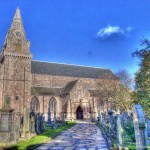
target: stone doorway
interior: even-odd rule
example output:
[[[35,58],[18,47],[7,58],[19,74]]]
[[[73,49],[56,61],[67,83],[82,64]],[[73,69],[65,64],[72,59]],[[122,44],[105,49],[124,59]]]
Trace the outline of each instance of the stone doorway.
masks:
[[[76,111],[76,119],[81,119],[79,120],[83,119],[83,108],[82,110],[81,106],[78,106],[77,110]]]

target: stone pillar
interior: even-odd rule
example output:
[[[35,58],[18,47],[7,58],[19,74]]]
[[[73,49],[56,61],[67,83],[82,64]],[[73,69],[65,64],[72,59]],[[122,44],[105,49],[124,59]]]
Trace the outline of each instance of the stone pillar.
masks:
[[[16,117],[15,128],[14,127],[15,131],[15,134],[16,138],[15,136],[16,141],[20,141],[19,140],[21,132],[21,113],[17,112],[19,113],[16,113]]]
[[[29,108],[24,108],[23,119],[23,137],[26,137],[28,135],[29,131],[29,117],[30,119],[29,114]]]
[[[71,118],[71,109],[70,105],[71,105],[70,103],[70,99],[68,99],[67,104],[67,112],[66,116],[69,121]]]

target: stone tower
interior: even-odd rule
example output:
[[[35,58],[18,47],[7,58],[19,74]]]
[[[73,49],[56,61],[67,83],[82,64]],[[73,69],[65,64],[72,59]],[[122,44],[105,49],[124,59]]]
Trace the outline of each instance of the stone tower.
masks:
[[[10,107],[16,111],[14,112],[18,112],[23,113],[24,109],[24,108],[29,107],[29,101],[31,93],[31,62],[32,56],[29,50],[30,46],[30,42],[26,40],[26,37],[24,29],[20,12],[19,8],[17,8],[16,12],[14,17],[10,28],[8,31],[2,50],[0,57],[0,107],[4,106],[7,99],[10,101]]]

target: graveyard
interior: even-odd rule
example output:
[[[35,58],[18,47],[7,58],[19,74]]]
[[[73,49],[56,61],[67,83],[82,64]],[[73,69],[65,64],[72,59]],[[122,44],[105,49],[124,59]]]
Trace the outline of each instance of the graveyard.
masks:
[[[82,11],[84,4],[80,6],[71,2],[66,2],[67,10],[59,7],[53,10],[53,1],[43,3],[43,9],[40,4],[39,10],[33,9],[28,11],[28,4],[24,6],[21,4],[23,15],[21,15],[20,8],[15,5],[9,10],[4,4],[0,19],[12,19],[11,23],[7,20],[5,25],[0,26],[0,34],[4,41],[1,49],[0,58],[0,149],[9,150],[150,150],[150,40],[144,37],[140,42],[140,46],[136,47],[138,39],[130,40],[132,32],[136,38],[140,32],[139,38],[144,33],[143,28],[139,33],[138,29],[126,24],[126,19],[133,13],[138,11],[131,11],[130,15],[116,19],[116,16],[122,12],[121,7],[116,8],[116,2],[114,7],[121,12],[114,13],[114,24],[119,20],[125,20],[124,26],[114,25],[110,25],[106,20],[110,20],[112,12],[108,13],[108,19],[104,18],[101,22],[105,26],[97,25],[99,17],[95,20],[96,16],[105,16],[111,7],[104,13],[105,7],[99,9],[101,2],[97,0],[97,5],[93,5],[94,2],[87,4],[94,14],[91,15],[89,10]],[[135,67],[133,59],[139,60]],[[86,63],[82,65],[83,60],[86,59]],[[71,11],[77,7],[80,7],[75,11]],[[82,19],[84,13],[85,23]],[[117,67],[122,69],[117,72]],[[99,15],[96,13],[103,10]],[[29,38],[31,37],[31,47]],[[57,16],[57,10],[60,14]],[[78,24],[79,19],[81,24]],[[145,20],[140,22],[145,23]],[[132,56],[132,61],[129,57]],[[128,4],[126,9],[128,11]],[[91,16],[91,20],[88,20]],[[73,59],[75,63],[72,63]]]
[[[14,150],[31,149],[35,148],[41,144],[48,142],[48,141],[57,136],[63,131],[64,131],[70,128],[76,124],[75,122],[68,122],[66,125],[60,126],[55,129],[53,127],[49,127],[46,123],[45,126],[43,133],[37,135],[32,137],[33,138],[23,140],[17,143],[18,144],[13,144],[10,146],[4,146],[3,148],[7,150]]]
[[[93,124],[96,124],[99,128],[101,130],[102,136],[107,145],[108,149],[113,150],[146,150],[150,149],[150,129],[149,131],[150,126],[149,121],[145,116],[143,109],[140,104],[135,104],[133,109],[134,110],[129,113],[125,111],[125,112],[118,113],[120,112],[114,112],[113,110],[109,110],[107,114],[105,113],[98,114],[98,116],[96,120],[90,120],[92,121],[83,120],[88,123],[84,124],[82,120],[78,123],[82,126],[88,125],[90,126],[90,130],[85,130],[86,129],[79,131],[82,135],[83,133],[81,132],[87,131],[83,134],[87,134],[91,131],[93,127],[87,122],[93,122]],[[20,141],[15,144],[12,143],[8,145],[1,145],[4,149],[9,150],[33,149],[35,149],[45,144],[62,133],[62,131],[68,130],[70,127],[70,131],[73,131],[72,126],[76,125],[75,121],[70,122],[66,121],[65,117],[62,114],[62,120],[57,120],[55,116],[53,120],[49,112],[48,115],[48,120],[46,121],[38,114],[35,120],[32,117],[34,116],[32,112],[30,117],[31,119],[30,129],[31,128],[32,137],[27,138]],[[79,130],[77,128],[75,132],[76,132]],[[61,146],[60,142],[58,142],[58,146],[60,144]],[[66,137],[67,138],[66,134],[64,134]],[[85,144],[86,146],[86,143],[82,143]]]
[[[100,118],[99,116],[98,119],[97,123],[100,128],[102,131],[103,135],[105,138],[107,142],[109,149],[120,149],[143,150],[150,149],[149,133],[149,125],[148,121],[146,121],[144,113],[141,106],[139,105],[135,105],[134,107],[134,111],[130,115],[126,112],[124,112],[121,114],[114,114],[114,113],[111,109],[109,112],[109,116],[106,120],[105,118],[105,114],[102,114]]]

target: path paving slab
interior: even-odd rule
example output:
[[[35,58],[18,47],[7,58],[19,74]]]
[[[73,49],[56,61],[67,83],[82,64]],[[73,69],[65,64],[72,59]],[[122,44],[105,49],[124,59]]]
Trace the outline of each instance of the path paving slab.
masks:
[[[50,141],[48,143],[40,145],[40,146],[35,149],[36,150],[108,150],[106,142],[103,137],[101,131],[94,123],[88,122],[79,122],[79,123],[66,131],[62,132],[61,134]]]

